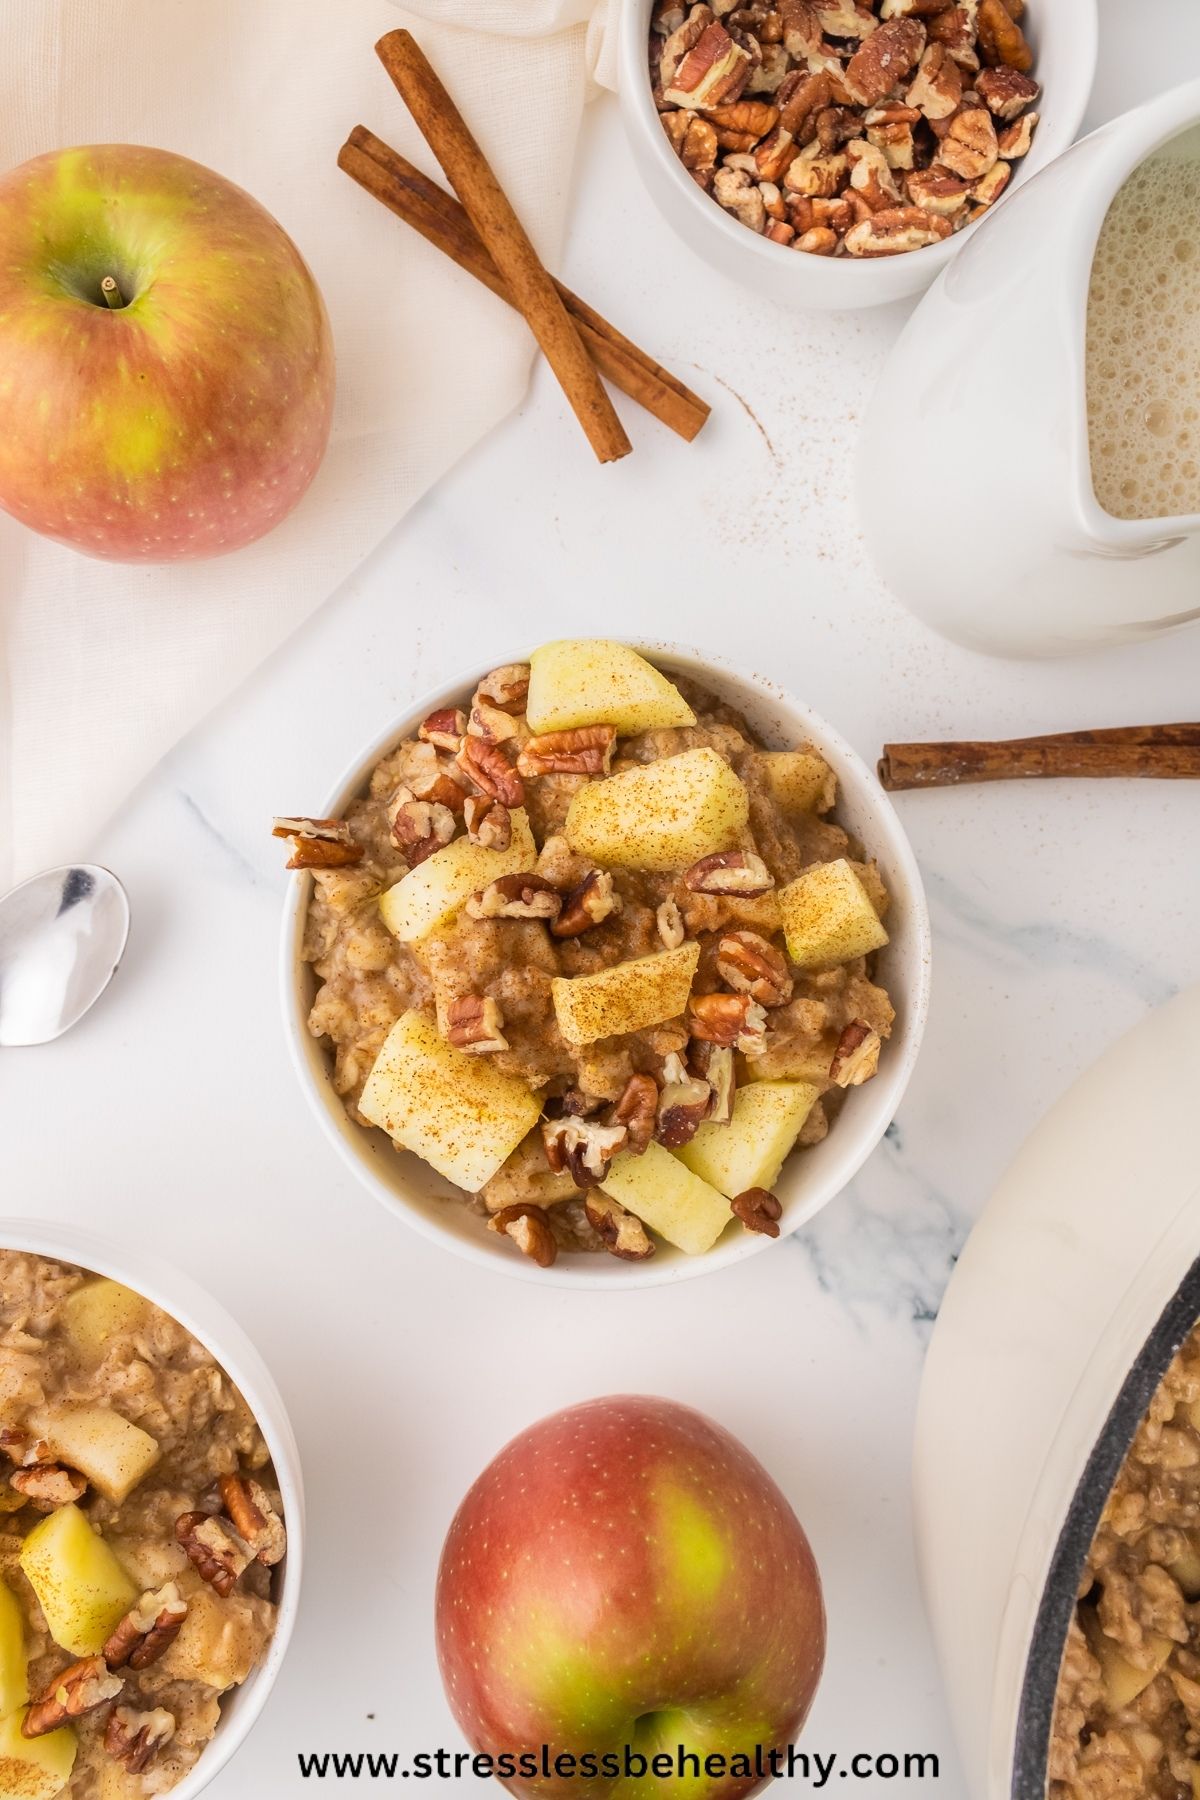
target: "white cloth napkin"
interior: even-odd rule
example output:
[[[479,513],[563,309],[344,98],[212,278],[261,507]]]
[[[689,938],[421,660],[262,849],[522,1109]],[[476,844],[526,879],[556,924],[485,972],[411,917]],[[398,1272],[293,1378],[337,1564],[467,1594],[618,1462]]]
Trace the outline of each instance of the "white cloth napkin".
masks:
[[[445,184],[373,51],[374,40],[398,23],[410,23],[460,105],[546,261],[560,253],[573,147],[592,80],[612,82],[603,0],[413,0],[407,13],[382,0],[15,0],[0,10],[0,169],[52,148],[128,140],[180,151],[225,174],[255,195],[293,235],[325,294],[338,354],[338,394],[329,456],[293,517],[253,547],[209,562],[150,567],[100,563],[38,537],[0,514],[0,884],[84,853],[97,830],[167,749],[212,708],[331,593],[428,487],[522,398],[534,353],[524,324],[338,171],[335,154],[352,124],[362,121]]]

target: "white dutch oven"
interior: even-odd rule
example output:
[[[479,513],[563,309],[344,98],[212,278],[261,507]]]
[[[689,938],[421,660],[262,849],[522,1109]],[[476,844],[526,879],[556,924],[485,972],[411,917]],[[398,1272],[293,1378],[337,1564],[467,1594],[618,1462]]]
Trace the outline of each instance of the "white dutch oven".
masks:
[[[1054,1689],[1079,1578],[1103,1506],[1140,1419],[1170,1360],[1200,1315],[1200,987],[1155,1014],[1102,1058],[1035,1131],[980,1218],[949,1287],[930,1349],[920,1398],[915,1445],[916,1536],[923,1587],[973,1800],[1042,1800]]]

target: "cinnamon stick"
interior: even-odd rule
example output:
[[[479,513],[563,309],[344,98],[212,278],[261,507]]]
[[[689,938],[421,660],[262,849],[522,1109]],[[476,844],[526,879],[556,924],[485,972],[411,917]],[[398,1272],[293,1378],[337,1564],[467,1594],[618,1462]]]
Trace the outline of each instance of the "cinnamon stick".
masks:
[[[539,344],[601,463],[628,455],[632,447],[575,326],[529,238],[457,107],[416,41],[406,29],[396,29],[379,40],[375,50],[435,155]]]
[[[516,307],[512,295],[459,202],[368,129],[357,124],[338,153],[338,166],[364,189],[508,305]],[[554,284],[597,368],[608,380],[686,440],[693,441],[710,416],[710,406],[557,279]]]
[[[877,769],[884,788],[897,791],[1016,779],[1072,778],[1105,779],[1200,779],[1200,723],[1178,723],[1078,731],[1015,740],[896,744],[886,745]]]

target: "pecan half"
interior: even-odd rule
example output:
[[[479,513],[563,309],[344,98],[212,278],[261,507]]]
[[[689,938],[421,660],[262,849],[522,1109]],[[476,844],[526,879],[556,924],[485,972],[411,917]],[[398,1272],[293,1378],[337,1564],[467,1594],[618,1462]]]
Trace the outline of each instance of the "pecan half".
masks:
[[[243,1477],[230,1474],[220,1477],[219,1489],[224,1506],[240,1538],[249,1548],[255,1560],[267,1567],[273,1567],[282,1560],[286,1552],[286,1532],[283,1522],[262,1485],[251,1477]]]
[[[469,994],[452,1001],[447,1010],[447,1041],[452,1047],[469,1054],[490,1054],[509,1049],[509,1043],[503,1032],[503,1013],[494,998]]]
[[[199,1510],[180,1515],[175,1524],[175,1537],[202,1579],[212,1587],[220,1597],[227,1599],[239,1577],[252,1560],[250,1548],[217,1516]]]
[[[272,836],[291,839],[292,855],[285,867],[291,869],[318,868],[332,868],[350,865],[363,860],[364,848],[353,841],[348,821],[298,817],[275,817],[272,828]]]
[[[456,829],[454,813],[444,804],[413,798],[408,788],[400,788],[387,809],[393,843],[402,853],[409,867],[414,868],[453,839]]]
[[[19,1470],[11,1475],[10,1484],[13,1489],[41,1510],[48,1512],[79,1500],[87,1489],[88,1483],[83,1475],[56,1463],[46,1463]]]
[[[690,1141],[712,1110],[713,1091],[707,1080],[690,1074],[677,1053],[665,1057],[663,1068],[663,1084],[658,1106],[656,1135],[659,1142],[667,1149],[677,1149]]]
[[[914,206],[923,209],[928,213],[952,219],[966,209],[969,196],[969,184],[944,170],[930,169],[911,173],[906,177],[907,196]]]
[[[740,96],[751,72],[751,55],[719,24],[715,22],[706,28],[695,44],[683,57],[675,71],[672,83],[665,91],[664,97],[669,103],[704,112]]]
[[[598,1192],[590,1192],[585,1201],[584,1209],[588,1220],[611,1254],[625,1260],[639,1261],[646,1260],[654,1254],[655,1246],[641,1221],[610,1197]]]
[[[852,228],[844,240],[845,250],[852,256],[870,258],[900,254],[932,245],[952,235],[953,227],[947,219],[913,206],[904,206],[885,210],[861,221]]]
[[[502,918],[529,920],[550,920],[558,917],[563,903],[562,895],[552,883],[533,873],[518,873],[499,877],[466,901],[467,916],[477,919]]]
[[[1032,68],[1033,54],[1019,23],[1002,0],[979,0],[977,24],[979,50],[985,62],[991,65],[1005,65],[1026,74]]]
[[[149,1667],[161,1657],[177,1635],[189,1610],[174,1582],[158,1590],[145,1593],[135,1607],[120,1621],[103,1646],[102,1655],[110,1670],[128,1666],[137,1671]]]
[[[841,1032],[829,1070],[830,1079],[841,1088],[861,1085],[877,1072],[881,1049],[881,1036],[864,1021],[855,1019]]]
[[[737,1048],[748,1056],[760,1055],[765,1047],[766,1015],[761,1005],[748,994],[713,994],[692,997],[690,1004],[690,1030],[695,1037],[720,1045]]]
[[[843,77],[846,87],[856,104],[869,107],[876,105],[901,84],[905,77],[917,66],[926,44],[926,34],[923,25],[915,18],[897,18],[882,24],[865,39],[846,65]]]
[[[485,675],[478,685],[476,695],[491,706],[511,714],[523,713],[526,704],[532,669],[528,663],[515,663],[501,666]]]
[[[113,1711],[107,1724],[103,1742],[106,1753],[131,1774],[139,1774],[147,1767],[154,1757],[175,1735],[176,1723],[173,1715],[161,1707],[144,1713],[126,1706],[117,1706]]]
[[[580,1189],[598,1185],[606,1178],[612,1158],[624,1147],[628,1134],[625,1124],[604,1124],[596,1120],[575,1116],[543,1120],[542,1133],[547,1162],[554,1173],[567,1171]]]
[[[606,775],[610,768],[617,735],[615,728],[605,725],[595,725],[530,737],[522,747],[517,762],[518,773],[526,777],[536,777],[552,773]]]
[[[1040,85],[1035,79],[1015,68],[1002,66],[983,70],[975,82],[975,88],[993,116],[1007,123],[1011,123],[1038,99],[1041,91]]]
[[[784,1005],[792,996],[793,984],[784,955],[759,934],[748,930],[728,932],[720,939],[717,947],[716,968],[722,979],[737,992],[746,993],[765,1008]]]
[[[642,1155],[654,1136],[659,1095],[658,1084],[650,1074],[638,1073],[630,1077],[620,1098],[611,1109],[608,1123],[626,1127],[627,1137],[623,1148],[631,1154]]]
[[[999,149],[994,122],[985,107],[973,106],[957,113],[951,120],[937,151],[936,166],[947,168],[964,180],[976,181],[988,173],[998,159]]]
[[[764,894],[775,886],[774,878],[760,857],[752,853],[739,851],[728,851],[708,856],[693,864],[683,875],[684,884],[691,891],[705,893],[748,897]]]
[[[999,134],[998,144],[1001,157],[1010,163],[1027,155],[1032,147],[1033,136],[1040,121],[1040,114],[1031,111],[1025,114]]]
[[[557,1255],[557,1244],[551,1227],[541,1208],[527,1204],[516,1204],[503,1209],[488,1220],[488,1229],[510,1238],[522,1252],[543,1268],[552,1267]]]
[[[22,1736],[32,1739],[52,1732],[71,1720],[81,1717],[116,1697],[123,1690],[123,1679],[110,1673],[102,1656],[96,1655],[74,1662],[57,1674],[46,1689],[30,1706],[21,1727]]]
[[[463,740],[457,756],[457,765],[480,792],[510,808],[524,805],[524,787],[521,777],[502,746],[468,734]]]
[[[439,748],[456,753],[467,730],[467,716],[461,709],[448,707],[437,710],[426,718],[418,728],[418,738]]]
[[[510,847],[512,836],[511,814],[507,807],[484,796],[469,796],[465,802],[464,817],[469,838],[483,847],[502,851]]]
[[[963,73],[944,44],[933,42],[927,47],[907,96],[909,106],[918,110],[929,121],[939,121],[953,115],[961,103],[963,92]]]
[[[782,1213],[781,1204],[775,1196],[763,1188],[750,1188],[730,1201],[731,1209],[749,1231],[775,1238],[780,1236],[779,1220]]]
[[[656,923],[660,940],[667,949],[678,948],[684,943],[686,934],[682,916],[678,904],[673,897],[669,896],[658,907],[656,913]]]
[[[741,152],[749,151],[777,125],[779,117],[778,108],[764,100],[742,99],[731,104],[712,108],[707,116],[716,136],[718,144],[728,149]]]
[[[566,894],[562,902],[562,910],[550,927],[552,935],[559,938],[577,936],[621,911],[623,902],[615,890],[612,873],[594,869],[584,880]]]

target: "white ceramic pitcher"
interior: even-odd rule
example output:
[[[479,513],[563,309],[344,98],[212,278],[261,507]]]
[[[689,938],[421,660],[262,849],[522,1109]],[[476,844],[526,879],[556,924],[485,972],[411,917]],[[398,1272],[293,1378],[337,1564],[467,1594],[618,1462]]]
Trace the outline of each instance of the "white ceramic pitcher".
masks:
[[[1035,177],[961,252],[914,314],[892,353],[866,418],[859,468],[860,498],[868,548],[882,577],[909,608],[941,633],[973,648],[1004,655],[1047,656],[1146,637],[1200,620],[1200,515],[1141,521],[1118,520],[1099,506],[1091,478],[1085,386],[1087,301],[1095,247],[1113,196],[1138,164],[1200,121],[1200,81],[1193,81],[1105,125]]]

